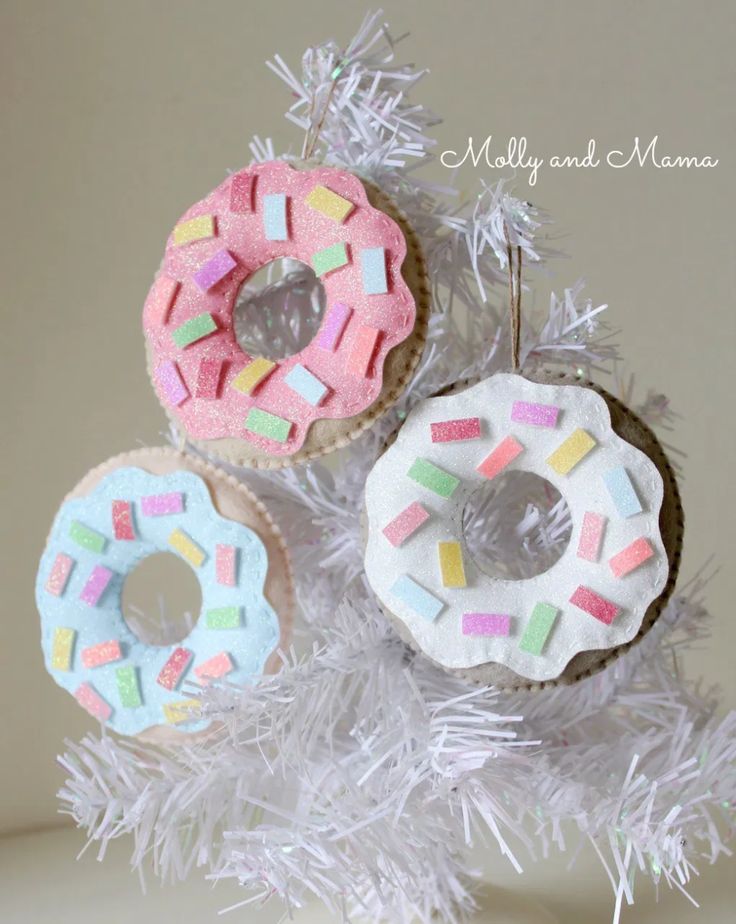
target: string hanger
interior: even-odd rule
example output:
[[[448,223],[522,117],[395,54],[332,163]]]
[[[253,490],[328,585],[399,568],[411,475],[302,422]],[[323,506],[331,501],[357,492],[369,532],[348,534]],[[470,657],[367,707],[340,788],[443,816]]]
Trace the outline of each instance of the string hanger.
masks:
[[[511,242],[507,223],[504,221],[503,226],[506,245],[509,286],[509,299],[512,371],[519,373],[521,369],[520,354],[522,280],[522,248],[519,244],[514,248]]]

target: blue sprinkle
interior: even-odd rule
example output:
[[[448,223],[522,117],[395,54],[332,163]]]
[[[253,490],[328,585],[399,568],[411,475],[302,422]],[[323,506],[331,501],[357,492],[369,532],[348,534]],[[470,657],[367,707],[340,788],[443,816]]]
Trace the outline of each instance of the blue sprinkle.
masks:
[[[286,194],[268,194],[263,197],[263,215],[264,233],[267,240],[276,241],[286,241],[288,237],[287,229]]]
[[[379,247],[360,250],[360,258],[363,290],[366,295],[386,294],[388,290],[386,271],[386,261],[384,248]]]
[[[428,621],[433,621],[444,607],[444,603],[422,587],[407,575],[403,575],[396,581],[391,589],[391,594],[420,616]]]
[[[621,466],[610,470],[602,476],[607,489],[621,517],[627,518],[642,512],[642,506],[635,489],[625,468]]]
[[[300,364],[296,364],[285,377],[284,381],[288,386],[312,406],[318,406],[325,396],[328,390],[326,386],[308,370]]]

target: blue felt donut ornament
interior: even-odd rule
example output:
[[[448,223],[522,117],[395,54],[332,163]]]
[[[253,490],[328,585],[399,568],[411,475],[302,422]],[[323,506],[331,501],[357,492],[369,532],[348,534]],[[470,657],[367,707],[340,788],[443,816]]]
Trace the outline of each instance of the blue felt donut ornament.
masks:
[[[277,668],[276,652],[288,643],[293,605],[293,588],[287,552],[279,531],[261,503],[241,483],[205,462],[171,449],[145,449],[116,457],[88,474],[62,504],[55,519],[37,572],[36,599],[41,618],[42,644],[47,669],[58,684],[71,693],[88,712],[116,732],[133,736],[164,725],[192,733],[206,728],[210,721],[201,715],[196,690],[217,679],[245,683]],[[166,646],[147,644],[134,633],[123,617],[121,598],[125,579],[144,558],[161,551],[173,552],[191,566],[200,582],[203,608],[187,638]]]

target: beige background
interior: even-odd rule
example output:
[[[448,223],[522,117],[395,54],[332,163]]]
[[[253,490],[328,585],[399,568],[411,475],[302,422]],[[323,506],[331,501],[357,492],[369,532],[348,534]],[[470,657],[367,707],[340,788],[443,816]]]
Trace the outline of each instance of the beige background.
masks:
[[[165,422],[145,377],[140,327],[141,306],[169,229],[184,209],[248,159],[251,134],[274,137],[277,150],[301,141],[281,116],[290,99],[262,62],[276,50],[295,67],[308,43],[351,37],[364,8],[349,2],[276,3],[116,0],[1,0],[0,11],[2,378],[4,433],[2,497],[4,626],[0,648],[0,691],[5,709],[4,759],[0,763],[0,833],[28,832],[62,824],[53,795],[62,778],[53,761],[65,736],[78,737],[90,722],[43,672],[32,588],[37,560],[58,501],[90,467],[118,451],[159,440]],[[544,170],[531,191],[520,177],[518,192],[552,211],[571,258],[558,264],[551,284],[559,289],[585,274],[592,298],[608,302],[627,364],[640,386],[663,390],[683,417],[672,442],[687,451],[683,489],[688,521],[683,574],[690,576],[714,553],[724,568],[709,587],[714,639],[688,655],[689,670],[723,686],[726,704],[736,705],[733,542],[733,295],[734,17],[729,2],[447,2],[387,2],[393,32],[412,31],[399,56],[432,68],[416,97],[444,116],[439,151],[491,133],[501,148],[509,135],[526,135],[535,154],[576,153],[594,136],[603,151],[659,134],[662,153],[714,155],[722,161],[714,170]],[[25,898],[9,908],[12,921],[59,920],[51,883],[78,879],[66,910],[92,919],[90,866],[71,864],[82,835],[63,833],[9,839],[0,855],[0,878]],[[572,920],[606,921],[609,897],[601,873],[564,879],[553,865],[507,885],[526,884]],[[143,904],[119,849],[103,873],[106,890],[140,920],[155,920],[157,900]],[[709,921],[726,921],[727,861],[695,887]],[[224,900],[193,882],[166,906],[191,908],[189,920],[211,920]],[[636,921],[696,920],[687,903],[670,897],[664,905],[637,907]],[[50,880],[24,859],[39,852]],[[469,168],[461,176],[468,189],[479,172]],[[536,301],[547,301],[547,283],[541,280]]]

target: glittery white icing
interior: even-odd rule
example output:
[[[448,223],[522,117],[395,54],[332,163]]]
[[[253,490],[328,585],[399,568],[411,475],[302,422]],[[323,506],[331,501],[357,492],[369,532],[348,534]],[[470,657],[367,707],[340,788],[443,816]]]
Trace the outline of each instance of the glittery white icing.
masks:
[[[659,513],[663,497],[663,481],[650,458],[614,433],[606,401],[590,388],[534,383],[518,375],[498,374],[458,394],[428,399],[414,409],[401,428],[396,441],[377,462],[367,479],[365,500],[369,526],[365,565],[368,581],[383,605],[404,622],[420,648],[433,660],[449,668],[465,668],[489,662],[501,663],[529,680],[557,678],[571,658],[578,652],[616,647],[634,638],[650,603],[662,592],[668,578],[668,561],[659,530]],[[493,578],[483,573],[472,560],[462,530],[463,510],[485,479],[475,468],[509,434],[522,444],[525,450],[510,463],[507,470],[534,472],[557,488],[568,504],[573,522],[569,544],[558,561],[546,572],[522,582]],[[446,604],[433,622],[420,616],[390,593],[400,575],[407,575]],[[598,445],[566,475],[557,474],[545,460],[579,427],[596,439]],[[540,656],[520,650],[519,643],[536,603],[549,603],[560,611]],[[621,517],[605,486],[604,473],[624,465],[644,509],[637,516]],[[415,459],[422,458],[460,479],[460,487],[446,500],[406,476]],[[381,532],[411,501],[418,501],[431,513],[427,522],[399,548],[393,546]],[[451,589],[442,585],[436,543],[456,540],[462,545],[468,587]],[[609,518],[599,560],[591,563],[576,555],[585,511],[596,511]],[[432,443],[431,423],[477,415],[481,420],[481,440]],[[650,560],[624,578],[617,578],[608,564],[610,558],[641,536],[647,538],[655,551]],[[510,614],[510,633],[505,637],[463,635],[462,620],[464,613]],[[568,602],[580,584],[619,606],[621,610],[609,626]],[[512,405],[518,400],[560,407],[554,428],[536,427],[512,420]]]

